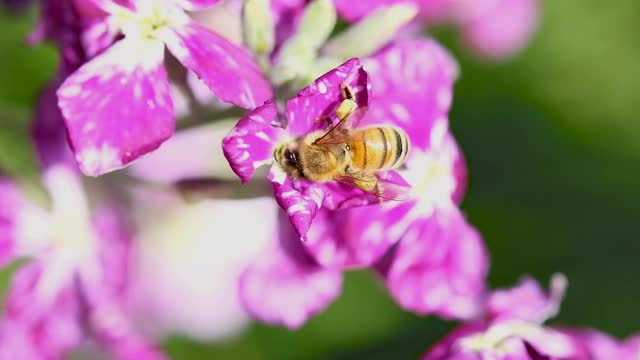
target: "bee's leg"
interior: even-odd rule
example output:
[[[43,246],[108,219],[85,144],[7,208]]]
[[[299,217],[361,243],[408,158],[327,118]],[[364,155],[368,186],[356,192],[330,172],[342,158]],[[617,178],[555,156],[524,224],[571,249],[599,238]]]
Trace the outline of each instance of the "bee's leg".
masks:
[[[377,181],[376,183],[373,190],[374,193],[377,197],[378,202],[382,203],[384,199],[383,195],[383,191],[381,188],[379,183]]]

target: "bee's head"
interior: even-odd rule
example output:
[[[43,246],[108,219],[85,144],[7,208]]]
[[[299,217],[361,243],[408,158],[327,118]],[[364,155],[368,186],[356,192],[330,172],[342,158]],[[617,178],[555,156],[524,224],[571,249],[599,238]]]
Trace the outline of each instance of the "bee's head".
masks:
[[[290,142],[292,143],[282,145],[277,148],[274,153],[275,158],[278,163],[282,169],[290,175],[294,177],[303,177],[300,161],[299,148],[299,144],[296,142]]]

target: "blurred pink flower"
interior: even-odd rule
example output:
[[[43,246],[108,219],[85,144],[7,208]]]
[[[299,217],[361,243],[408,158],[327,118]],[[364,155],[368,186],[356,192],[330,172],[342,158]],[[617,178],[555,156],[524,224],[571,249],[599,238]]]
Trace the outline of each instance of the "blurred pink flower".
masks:
[[[161,192],[148,189],[137,189],[133,192],[135,219],[138,230],[130,275],[131,283],[127,297],[127,312],[143,332],[158,338],[174,335],[184,335],[205,341],[233,336],[245,328],[249,321],[240,299],[239,283],[240,275],[253,260],[265,256],[261,251],[273,238],[276,225],[277,204],[270,198],[240,199],[203,199],[195,202],[187,203],[172,192]]]
[[[96,2],[124,37],[82,66],[66,79],[58,91],[59,105],[65,119],[71,145],[81,169],[85,174],[95,176],[121,168],[136,158],[153,150],[174,133],[174,113],[164,61],[165,45],[184,66],[198,75],[220,99],[247,108],[254,108],[272,96],[271,88],[264,78],[248,52],[191,20],[183,10],[200,8],[215,1],[130,1],[124,5],[108,0],[101,0]]]
[[[64,129],[64,121],[57,103],[56,91],[62,81],[56,79],[47,85],[41,92],[36,102],[35,112],[31,132],[41,169],[45,169],[51,166],[63,164],[70,168],[76,167],[72,152],[69,147],[67,135]]]
[[[457,20],[461,29],[461,36],[464,43],[478,56],[486,59],[495,60],[507,59],[512,57],[526,46],[529,42],[538,25],[538,0],[486,0],[482,1],[472,0],[463,0],[458,11]]]
[[[171,193],[161,193],[146,189],[134,189],[136,221],[139,229],[137,245],[134,249],[134,266],[131,270],[132,284],[128,297],[128,312],[145,333],[158,337],[174,334],[186,335],[203,340],[217,339],[231,336],[244,329],[248,321],[247,313],[253,317],[267,323],[296,328],[321,311],[340,294],[342,278],[340,271],[322,268],[307,254],[291,224],[277,209],[277,204],[271,198],[239,199],[210,199],[187,203]]]
[[[487,298],[486,320],[462,325],[429,349],[423,358],[425,360],[464,360],[468,359],[525,360],[561,359],[566,360],[634,360],[640,356],[640,336],[634,336],[622,342],[596,330],[588,329],[544,326],[544,322],[557,314],[566,288],[566,278],[561,275],[556,275],[552,278],[550,291],[547,295],[532,278],[524,278],[514,288],[495,291]]]
[[[412,3],[418,5],[421,10],[416,22],[425,23],[429,25],[452,24],[458,27],[464,44],[479,57],[492,60],[501,60],[510,58],[526,46],[537,27],[539,6],[538,0],[379,0],[353,3],[347,0],[334,0],[338,11],[342,17],[351,22],[358,21],[379,7],[402,3]]]
[[[70,351],[82,344],[89,335],[119,359],[164,359],[164,356],[133,331],[130,324],[122,312],[122,296],[127,284],[127,275],[129,260],[130,234],[117,209],[108,205],[90,209],[79,175],[65,166],[55,165],[47,168],[43,176],[43,182],[51,198],[52,208],[48,211],[20,198],[14,189],[4,180],[2,190],[2,223],[9,226],[0,227],[0,239],[9,244],[10,253],[3,260],[30,259],[13,276],[5,304],[5,311],[0,328],[0,359],[61,359]]]
[[[559,331],[542,325],[547,316],[556,315],[547,310],[551,308],[557,309],[562,298],[566,281],[563,276],[556,276],[552,281],[551,295],[546,295],[540,287],[529,279],[524,279],[513,290],[500,290],[492,294],[488,299],[488,316],[486,320],[473,322],[461,325],[439,342],[430,348],[424,356],[424,360],[469,360],[483,358],[501,360],[588,359],[581,356],[581,350],[571,337]],[[510,306],[516,304],[516,309]]]
[[[110,23],[106,15],[96,4],[93,0],[44,0],[40,8],[40,17],[28,39],[33,44],[45,41],[50,41],[56,44],[61,55],[61,63],[60,67],[66,75],[109,46],[115,41],[118,32]]]
[[[594,329],[582,328],[583,329],[559,328],[561,332],[568,335],[582,348],[583,355],[576,360],[607,360],[611,359],[622,360],[636,360],[640,358],[640,334],[632,336],[625,340],[621,341],[609,335]]]
[[[342,274],[340,270],[322,267],[307,253],[297,233],[283,215],[277,214],[279,219],[277,228],[269,234],[271,239],[254,260],[245,270],[240,279],[240,297],[245,307],[252,316],[266,323],[283,325],[291,329],[299,328],[310,318],[323,310],[340,295],[342,284]]]
[[[214,177],[219,180],[237,180],[236,174],[231,171],[223,154],[221,145],[223,139],[235,122],[231,120],[180,130],[173,137],[165,142],[162,147],[127,167],[128,173],[138,178],[153,182],[170,184],[189,179],[205,179]]]
[[[0,174],[0,259],[0,266],[4,267],[8,263],[14,259],[16,250],[15,240],[17,233],[16,223],[17,219],[15,213],[16,209],[21,209],[24,205],[24,201],[18,188],[13,182]]]

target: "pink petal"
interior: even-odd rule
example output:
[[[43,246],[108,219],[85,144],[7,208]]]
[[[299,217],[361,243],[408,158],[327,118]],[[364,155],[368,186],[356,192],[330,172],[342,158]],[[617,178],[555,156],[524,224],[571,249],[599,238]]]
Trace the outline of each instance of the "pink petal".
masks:
[[[537,27],[538,19],[538,0],[509,0],[487,1],[467,0],[471,3],[467,7],[472,8],[467,18],[463,20],[462,29],[462,37],[466,44],[478,55],[488,59],[499,60],[511,57],[526,46]]]
[[[421,213],[428,216],[434,207],[446,207],[452,204],[460,204],[464,198],[467,182],[466,162],[462,152],[452,135],[446,128],[447,124],[443,122],[435,125],[432,130],[430,138],[430,149],[423,151],[418,148],[412,148],[405,164],[405,168],[400,170],[401,174],[412,187],[412,196],[421,202]]]
[[[166,71],[163,65],[163,45],[158,42],[137,43],[136,41],[126,39],[118,42],[105,52],[80,68],[65,81],[58,91],[59,105],[65,119],[72,147],[81,170],[87,175],[96,176],[121,168],[133,160],[155,149],[165,140],[171,136],[174,130],[173,105],[170,97]]]
[[[95,19],[105,17],[108,15],[103,9],[106,3],[124,3],[127,1],[119,0],[73,0],[69,2],[72,3],[74,10],[84,19]]]
[[[314,83],[300,91],[298,95],[287,102],[287,130],[294,137],[305,135],[316,130],[327,128],[326,118],[336,121],[335,111],[342,100],[342,91],[340,85],[344,84],[350,86],[354,93],[357,105],[363,107],[369,106],[370,90],[371,92],[368,76],[358,59],[351,59],[317,79]]]
[[[305,6],[305,0],[271,0],[270,3],[272,10],[279,13],[288,11],[294,9],[300,8]]]
[[[76,279],[81,290],[86,313],[86,317],[92,334],[101,345],[118,359],[129,360],[139,359],[148,360],[160,360],[167,359],[164,355],[137,332],[123,310],[125,296],[129,278],[131,258],[132,232],[126,225],[123,211],[112,204],[106,203],[93,211],[93,225],[98,238],[95,261],[86,264],[78,269]]]
[[[323,208],[336,211],[320,211],[304,242],[308,252],[323,266],[333,268],[356,268],[369,266],[380,259],[401,236],[410,222],[408,214],[413,207],[415,202],[389,200],[385,200],[356,188],[336,182],[321,185],[325,194]],[[378,175],[390,184],[395,184],[399,187],[407,187],[407,183],[395,172],[390,171]]]
[[[271,0],[270,2],[274,23],[275,25],[276,47],[281,44],[292,36],[297,28],[306,5],[306,0]]]
[[[603,360],[613,359],[620,360],[636,360],[640,354],[640,336],[636,335],[631,337],[624,341],[620,341],[612,336],[595,329],[587,328],[580,328],[576,329],[570,328],[559,328],[561,332],[571,337],[584,353],[579,357],[574,357],[578,359]]]
[[[454,204],[460,204],[464,198],[467,187],[467,172],[466,161],[461,149],[452,134],[448,131],[442,131],[440,134],[439,123],[432,132],[430,139],[431,147],[427,152],[421,153],[415,150],[406,163],[408,170],[402,173],[413,185],[418,184],[420,180],[428,176],[433,176],[429,169],[425,169],[425,165],[429,162],[434,162],[447,169],[447,174],[440,174],[442,179],[434,179],[431,184],[423,189],[424,193],[437,192],[441,195],[449,196],[443,201],[448,203],[450,199]],[[415,171],[419,174],[417,180],[414,174],[407,173]],[[442,184],[441,181],[450,181],[451,183],[446,185]],[[434,199],[434,197],[427,195],[427,198]],[[433,204],[436,206],[440,204]]]
[[[353,186],[336,181],[333,181],[316,185],[322,189],[325,194],[325,198],[323,202],[322,206],[328,209],[333,210],[347,209],[352,207],[363,206],[380,203],[380,199],[374,195],[366,192]]]
[[[4,266],[8,263],[14,260],[16,243],[16,226],[17,216],[24,205],[24,202],[17,186],[10,180],[0,175],[0,267]]]
[[[478,355],[470,352],[466,353],[461,352],[458,345],[459,341],[465,338],[484,332],[487,328],[487,324],[476,322],[469,322],[456,328],[436,343],[432,345],[420,359],[425,360],[478,360],[480,359]]]
[[[417,1],[401,0],[373,0],[363,1],[341,0],[333,0],[335,6],[340,16],[350,22],[356,22],[375,10],[380,7],[403,3],[411,3]]]
[[[324,267],[341,269],[348,268],[357,268],[370,266],[376,262],[395,244],[402,234],[394,235],[390,233],[404,217],[412,207],[412,203],[402,203],[401,205],[388,207],[377,205],[353,208],[346,210],[331,211],[323,210],[319,211],[307,235],[307,239],[304,244],[308,252]]]
[[[636,358],[640,357],[640,335],[635,335],[628,338],[624,342],[622,348],[622,355],[624,360],[632,360]]]
[[[549,295],[547,294],[533,278],[527,277],[522,278],[518,284],[514,288],[510,289],[496,290],[489,296],[487,305],[490,317],[494,319],[516,319],[538,323],[542,323],[548,319],[556,315],[559,310],[564,294],[566,287],[566,278],[562,275],[556,275],[552,278]]]
[[[579,347],[569,336],[550,328],[546,328],[533,323],[528,324],[522,331],[523,322],[510,323],[506,322],[491,323],[479,322],[468,322],[455,329],[441,340],[430,348],[422,358],[424,360],[476,360],[480,359],[503,360],[546,360],[569,359],[592,359],[579,351]],[[479,344],[478,337],[484,337],[486,344]],[[474,338],[474,346],[469,346],[469,339]]]
[[[14,274],[5,304],[6,313],[0,332],[0,355],[7,353],[13,355],[27,355],[26,349],[22,348],[26,343],[33,354],[37,354],[36,359],[62,359],[67,352],[79,345],[83,337],[83,332],[80,322],[80,305],[77,300],[77,294],[71,284],[66,283],[60,288],[54,289],[50,301],[43,302],[38,290],[42,287],[45,269],[44,263],[34,262],[23,267]],[[21,357],[6,357],[0,356],[2,358],[12,359]]]
[[[118,207],[115,203],[104,203],[92,210],[92,223],[95,233],[98,234],[98,244],[97,255],[100,267],[101,279],[99,280],[101,284],[115,294],[121,294],[126,289],[130,267],[133,238],[133,230],[128,226],[126,217],[129,216],[122,207]]]
[[[460,318],[467,319],[478,315],[485,290],[485,283],[488,265],[486,250],[478,232],[468,224],[457,208],[452,207],[448,210],[437,210],[431,217],[417,219],[400,240],[397,247],[381,267],[392,295],[400,305],[408,310],[421,314],[435,313],[446,318]]]
[[[307,255],[299,239],[287,221],[283,219],[281,223],[280,231],[274,235],[274,239],[241,276],[240,283],[240,297],[244,305],[251,315],[266,323],[282,325],[292,329],[300,327],[311,317],[324,310],[341,292],[342,278],[340,271],[324,269],[320,267]]]
[[[444,142],[439,146],[441,153],[448,153],[452,155],[453,169],[453,176],[455,183],[455,187],[451,194],[451,198],[454,203],[458,205],[462,203],[467,188],[468,178],[466,161],[462,150],[451,133],[449,131],[445,136]]]
[[[457,0],[422,0],[420,2],[421,8],[419,17],[430,25],[437,25],[452,21],[455,11],[455,5],[457,4]]]
[[[324,191],[321,185],[304,181],[293,180],[289,177],[285,177],[279,169],[272,168],[267,178],[272,182],[275,197],[278,204],[286,213],[300,238],[305,238],[311,224],[318,210],[322,205],[325,195]]]
[[[77,0],[81,5],[76,5],[79,9],[83,8],[88,9],[86,8],[96,7],[100,10],[106,13],[110,14],[123,8],[128,10],[135,11],[143,6],[147,6],[152,0]]]
[[[254,110],[248,115],[239,121],[238,123],[224,139],[222,143],[223,151],[226,158],[234,172],[240,177],[244,184],[249,181],[257,168],[270,162],[273,158],[273,153],[280,139],[283,135],[283,130],[279,125],[277,121],[277,107],[273,102],[268,102]]]
[[[33,345],[32,334],[33,331],[23,324],[19,322],[8,319],[4,319],[0,325],[0,359],[42,360],[42,356],[39,352],[38,348]]]
[[[403,203],[398,206],[384,206],[376,205],[352,208],[347,210],[331,211],[321,211],[316,217],[304,243],[309,253],[323,266],[331,268],[356,268],[370,266],[379,260],[398,240],[402,234],[404,219],[412,207],[413,203]]]
[[[410,189],[410,186],[403,177],[394,171],[382,171],[375,174],[384,188],[384,198],[379,197],[374,194],[367,192],[349,184],[342,183],[338,181],[331,181],[326,183],[316,184],[323,189],[326,195],[322,206],[328,209],[333,210],[349,209],[350,208],[375,204],[378,205],[382,202],[392,202],[396,199],[403,198]]]
[[[60,163],[68,164],[70,168],[76,168],[76,164],[67,139],[67,135],[64,126],[64,120],[58,106],[57,100],[56,91],[60,83],[56,81],[48,85],[41,94],[37,102],[35,112],[35,117],[33,122],[32,135],[35,142],[37,155],[39,156],[41,167],[46,168]]]
[[[56,43],[61,53],[61,67],[74,69],[83,64],[87,59],[92,57],[113,43],[117,35],[115,27],[110,26],[107,14],[98,7],[97,1],[83,0],[73,0],[71,1],[49,1],[43,2],[40,11],[40,19],[27,40],[32,44],[47,40]]]
[[[323,184],[288,178],[278,167],[273,167],[268,177],[272,183],[275,197],[279,205],[288,215],[294,227],[298,232],[301,238],[305,239],[318,210],[324,208],[331,210],[341,210],[374,204],[379,205],[381,200],[374,195],[363,191],[357,188],[334,181]],[[401,181],[400,186],[408,186],[400,177],[396,175]]]
[[[119,33],[117,32],[117,28],[113,27],[108,16],[104,15],[102,18],[94,19],[91,23],[86,25],[85,30],[81,35],[81,39],[82,45],[87,57],[89,59],[94,57],[113,44],[117,40]]]
[[[189,11],[194,11],[203,10],[216,4],[221,0],[173,0],[185,9]]]
[[[216,96],[223,100],[248,109],[254,109],[273,97],[271,86],[265,78],[248,51],[233,44],[224,38],[194,22],[189,22],[183,25],[162,33],[161,37],[171,52],[182,64],[201,78]]]
[[[222,152],[222,139],[227,134],[229,127],[222,123],[194,127],[178,131],[157,150],[132,164],[128,168],[128,172],[139,178],[149,181],[169,184],[188,179],[202,179],[214,177],[218,179],[236,179],[236,174],[232,172]],[[165,164],[173,164],[167,168]],[[196,152],[200,156],[193,156]]]
[[[410,40],[398,42],[364,61],[365,68],[371,77],[372,95],[371,104],[363,123],[395,125],[404,129],[410,138],[412,146],[427,149],[430,145],[431,132],[436,123],[447,122],[453,96],[453,85],[458,73],[457,63],[443,47],[431,38],[422,40]]]
[[[208,199],[187,203],[180,199],[178,194],[159,189],[152,191],[147,187],[136,198],[136,212],[150,221],[142,221],[141,235],[136,238],[135,258],[130,276],[133,282],[128,298],[132,315],[143,328],[158,338],[172,334],[181,334],[204,341],[227,338],[239,333],[246,327],[249,319],[239,300],[238,283],[241,272],[258,256],[262,255],[261,251],[277,231],[277,220],[281,212],[272,198],[264,197],[245,199]],[[176,238],[180,238],[180,251],[176,251]],[[251,226],[238,226],[238,220],[243,224],[251,224]],[[159,215],[164,221],[157,222]],[[167,204],[173,199],[176,204]]]
[[[168,359],[164,354],[149,343],[137,333],[121,308],[121,304],[115,296],[98,284],[92,283],[93,279],[80,274],[80,280],[84,289],[88,323],[90,330],[100,344],[118,359],[127,360],[163,360]]]

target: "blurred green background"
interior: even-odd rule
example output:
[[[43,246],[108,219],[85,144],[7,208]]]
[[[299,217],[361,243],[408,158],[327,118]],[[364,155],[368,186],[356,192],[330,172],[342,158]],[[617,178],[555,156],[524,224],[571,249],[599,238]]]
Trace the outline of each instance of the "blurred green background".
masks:
[[[479,64],[459,48],[452,32],[446,30],[436,33],[461,60],[462,76],[457,85],[451,125],[468,158],[471,185],[463,209],[485,237],[492,257],[490,281],[493,286],[510,286],[523,274],[531,274],[545,283],[553,272],[565,272],[571,284],[560,316],[551,323],[596,327],[623,338],[640,329],[640,313],[638,309],[640,262],[640,179],[640,5],[637,0],[606,2],[599,0],[544,1],[541,27],[530,47],[507,65]],[[453,325],[431,318],[420,318],[401,311],[368,272],[349,273],[342,298],[298,332],[256,325],[243,337],[224,344],[197,344],[185,339],[171,339],[165,346],[174,359],[381,359],[414,358]],[[22,176],[33,174],[28,143],[25,136],[35,96],[56,67],[55,52],[49,47],[27,48],[22,40],[29,31],[34,17],[3,13],[0,20],[0,167]]]

